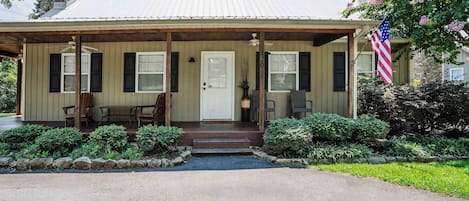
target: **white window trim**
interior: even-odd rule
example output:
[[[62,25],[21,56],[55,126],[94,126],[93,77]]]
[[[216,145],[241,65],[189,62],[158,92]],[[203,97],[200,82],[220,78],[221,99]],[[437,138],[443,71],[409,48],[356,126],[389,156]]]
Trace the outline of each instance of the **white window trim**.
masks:
[[[372,74],[372,78],[375,78],[377,76],[376,71],[376,61],[374,52],[369,51],[365,51],[358,54],[360,55],[358,56],[363,55],[371,55],[372,60],[371,58],[372,66],[371,65],[372,70],[371,72]],[[362,73],[366,73],[366,74],[370,73],[370,71],[364,72],[360,72],[358,68],[358,65],[357,68],[357,75]],[[357,58],[357,62],[356,66],[358,64],[358,60]]]
[[[449,81],[464,81],[464,68],[460,67],[456,68],[450,68],[449,71]],[[462,78],[463,79],[458,80],[454,80],[452,79],[453,71],[457,71],[455,70],[461,70],[463,75]]]
[[[158,51],[160,52],[137,52],[136,55],[136,60],[135,87],[135,92],[138,93],[165,93],[166,87],[166,52]],[[163,90],[161,91],[140,91],[138,86],[139,81],[138,76],[141,74],[162,74],[163,76]],[[163,72],[139,72],[139,56],[142,55],[163,55]]]
[[[61,93],[75,93],[75,90],[71,91],[65,91],[64,88],[64,79],[65,75],[76,75],[76,72],[72,74],[73,73],[65,73],[64,71],[65,65],[64,67],[65,61],[65,56],[71,56],[75,57],[75,53],[62,53],[61,56]],[[88,66],[86,66],[88,69],[87,77],[88,77],[87,89],[84,91],[80,91],[83,92],[88,93],[90,92],[91,74],[91,54],[87,53],[82,53],[82,58],[83,60],[83,56],[88,56]],[[81,75],[84,75],[82,72]],[[83,65],[82,68],[84,67]]]
[[[270,53],[268,56],[268,62],[269,66],[268,71],[268,92],[278,93],[282,93],[289,92],[287,93],[291,92],[287,90],[272,90],[271,87],[272,80],[271,77],[272,73],[282,73],[280,74],[289,73],[294,73],[292,72],[272,72],[272,67],[271,69],[272,64],[271,63],[272,61],[271,56],[277,54],[294,54],[296,58],[296,73],[295,71],[296,79],[296,90],[300,89],[299,88],[299,52],[295,51],[270,51]]]

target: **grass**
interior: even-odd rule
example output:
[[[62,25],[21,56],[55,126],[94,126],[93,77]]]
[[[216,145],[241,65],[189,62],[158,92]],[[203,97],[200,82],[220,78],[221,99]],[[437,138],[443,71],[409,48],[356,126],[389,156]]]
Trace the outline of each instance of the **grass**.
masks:
[[[0,118],[3,117],[7,117],[17,115],[14,113],[0,113]]]
[[[356,176],[363,177],[374,177],[391,183],[408,186],[412,186],[419,189],[423,189],[447,195],[469,199],[469,161],[462,161],[457,161],[426,163],[405,163],[373,164],[343,164],[321,165],[314,165],[309,168],[313,168],[335,172],[342,172],[349,173]]]

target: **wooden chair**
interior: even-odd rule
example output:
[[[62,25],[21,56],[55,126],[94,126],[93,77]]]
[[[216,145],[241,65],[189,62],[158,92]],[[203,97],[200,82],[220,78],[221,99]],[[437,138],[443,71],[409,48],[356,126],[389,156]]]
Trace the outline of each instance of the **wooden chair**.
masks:
[[[88,127],[88,123],[91,119],[92,117],[91,109],[93,106],[93,95],[90,93],[83,93],[80,95],[80,99],[81,107],[80,109],[81,113],[80,122],[84,122],[86,123],[86,127]],[[63,107],[65,122],[65,127],[67,127],[67,123],[68,121],[72,121],[73,122],[75,118],[75,106],[65,106],[67,107]]]
[[[138,127],[140,127],[142,121],[143,122],[152,122],[153,125],[160,125],[164,123],[165,119],[165,94],[163,93],[158,95],[156,102],[154,105],[149,105],[137,106],[136,119],[137,117]],[[153,108],[150,112],[143,110],[146,108]]]
[[[251,109],[252,113],[253,111],[253,116],[257,116],[254,114],[258,114],[259,110],[259,101],[260,97],[259,92],[258,90],[254,90],[252,91],[252,95],[251,104],[252,102]],[[275,101],[267,99],[267,93],[265,93],[265,107],[264,111],[266,115],[266,121],[268,118],[268,112],[273,113],[275,120],[276,114],[276,105]]]
[[[304,113],[306,117],[307,112],[311,113],[313,112],[312,107],[312,101],[310,100],[306,100],[306,92],[303,90],[291,90],[290,93],[291,111],[293,115],[296,113]],[[308,109],[307,105],[308,101],[310,103],[310,107]]]

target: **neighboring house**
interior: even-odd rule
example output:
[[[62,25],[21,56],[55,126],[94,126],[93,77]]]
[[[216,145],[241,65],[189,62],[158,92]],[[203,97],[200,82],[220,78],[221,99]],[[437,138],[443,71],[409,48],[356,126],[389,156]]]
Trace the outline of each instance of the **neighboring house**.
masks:
[[[375,77],[375,58],[365,37],[370,27],[379,23],[375,21],[340,18],[340,11],[323,16],[317,15],[323,7],[329,6],[328,1],[280,0],[253,1],[249,0],[125,0],[118,1],[104,0],[76,0],[66,3],[55,3],[55,8],[42,19],[16,22],[0,22],[0,53],[7,55],[22,54],[24,64],[22,70],[22,108],[25,121],[64,121],[62,106],[74,105],[75,61],[76,51],[72,48],[62,51],[75,36],[79,36],[82,44],[96,49],[82,52],[82,91],[94,93],[94,117],[99,119],[99,105],[143,105],[153,104],[158,93],[171,94],[166,113],[172,122],[227,121],[239,121],[241,117],[240,104],[243,90],[237,87],[243,79],[243,72],[247,71],[247,77],[250,87],[265,92],[259,86],[263,77],[268,98],[276,102],[276,116],[268,115],[268,119],[290,116],[289,90],[306,90],[307,99],[312,100],[314,112],[335,113],[353,117],[355,101],[353,97],[356,85],[354,81],[353,63],[350,55],[360,55],[355,67],[359,76]],[[409,82],[409,61],[408,50],[394,63],[394,79],[397,84]],[[403,42],[392,42],[393,48],[404,47]],[[265,58],[256,57],[260,52],[266,52]],[[261,74],[262,64],[265,63],[265,74]],[[265,43],[261,37],[265,35]]]
[[[465,46],[464,45],[461,49],[460,53],[458,56],[457,61],[462,63],[461,65],[451,64],[443,64],[442,67],[442,80],[445,81],[456,81],[469,82],[469,47]]]

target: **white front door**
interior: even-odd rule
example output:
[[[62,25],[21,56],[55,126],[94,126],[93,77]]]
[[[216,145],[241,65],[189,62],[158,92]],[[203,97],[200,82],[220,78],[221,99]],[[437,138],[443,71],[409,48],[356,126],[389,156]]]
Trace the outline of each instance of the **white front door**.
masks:
[[[234,62],[235,52],[211,52],[204,51],[201,56],[202,60],[201,65],[201,111],[200,116],[201,120],[234,120]]]

